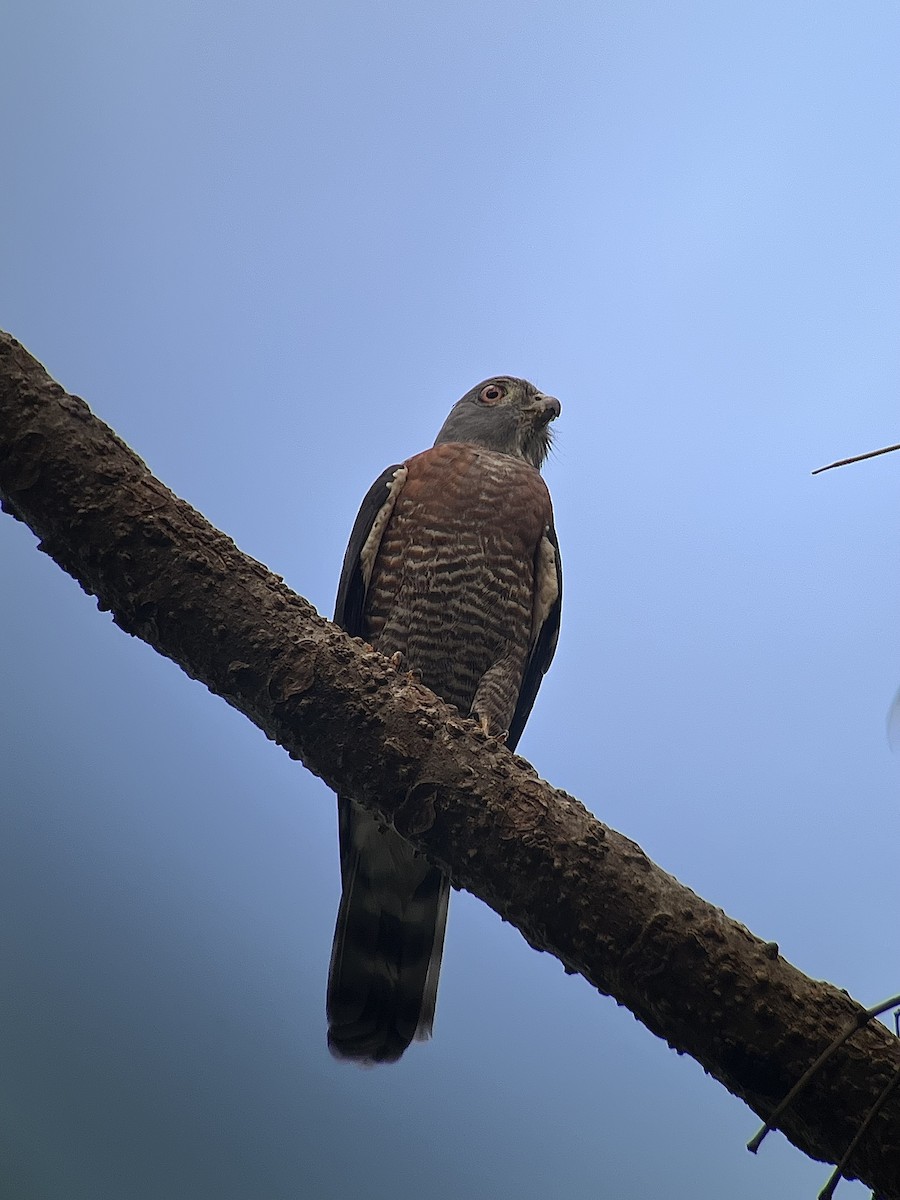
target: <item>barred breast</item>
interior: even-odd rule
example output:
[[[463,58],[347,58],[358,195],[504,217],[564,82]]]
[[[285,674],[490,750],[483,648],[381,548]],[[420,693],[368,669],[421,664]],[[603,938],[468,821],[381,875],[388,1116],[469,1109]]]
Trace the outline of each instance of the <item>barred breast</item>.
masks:
[[[534,616],[536,556],[551,515],[550,495],[538,471],[525,461],[467,444],[439,444],[405,462],[405,477],[374,562],[366,606],[367,638],[384,654],[402,653],[405,665],[419,673],[423,683],[463,712],[486,718],[494,733],[507,730],[514,711],[531,642]]]

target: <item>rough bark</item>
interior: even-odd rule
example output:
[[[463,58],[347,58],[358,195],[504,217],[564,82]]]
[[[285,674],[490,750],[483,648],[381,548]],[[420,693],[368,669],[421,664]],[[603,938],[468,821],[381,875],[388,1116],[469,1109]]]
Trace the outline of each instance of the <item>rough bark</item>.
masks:
[[[0,497],[5,510],[30,525],[45,552],[80,583],[123,630],[146,641],[240,711],[332,787],[356,796],[522,932],[526,940],[613,997],[680,1053],[687,1053],[763,1118],[828,1042],[854,1019],[861,1006],[834,986],[807,978],[765,943],[653,864],[636,844],[594,819],[578,801],[540,780],[528,764],[481,736],[475,727],[356,638],[351,640],[151,475],[141,460],[77,398],[67,394],[11,336],[0,333]],[[900,1042],[877,1022],[857,1033],[784,1116],[778,1127],[803,1151],[815,1158],[836,1162],[886,1082],[900,1067]],[[850,1169],[887,1200],[900,1200],[900,1096],[894,1095],[860,1145]]]

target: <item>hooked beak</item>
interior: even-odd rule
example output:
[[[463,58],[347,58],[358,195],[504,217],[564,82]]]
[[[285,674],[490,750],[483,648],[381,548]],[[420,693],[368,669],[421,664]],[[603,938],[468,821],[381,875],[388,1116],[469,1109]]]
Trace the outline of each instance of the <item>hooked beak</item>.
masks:
[[[557,419],[561,413],[561,404],[556,397],[539,394],[534,398],[535,422],[536,427],[542,427]]]

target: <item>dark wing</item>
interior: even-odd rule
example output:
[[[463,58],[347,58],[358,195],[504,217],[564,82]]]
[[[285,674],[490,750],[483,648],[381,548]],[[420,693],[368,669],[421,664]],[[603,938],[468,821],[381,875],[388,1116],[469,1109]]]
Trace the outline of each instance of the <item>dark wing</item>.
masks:
[[[509,729],[507,745],[511,751],[515,749],[531,711],[542,680],[552,661],[556,649],[560,625],[562,598],[562,577],[560,553],[555,528],[551,520],[545,535],[553,549],[556,578],[558,591],[555,599],[535,638],[525,669],[516,707]],[[535,557],[535,571],[540,571],[541,551],[540,545]],[[535,586],[540,587],[539,578]]]
[[[450,886],[449,880],[391,830],[344,795],[339,797],[339,822],[342,889],[329,974],[327,1003],[329,1048],[335,1056],[367,1064],[397,1061],[413,1039],[431,1036]],[[335,622],[353,636],[365,636],[365,608],[368,586],[382,537],[408,473],[401,464],[386,469],[367,493],[355,522],[344,560],[335,608]]]
[[[361,561],[361,554],[374,524],[385,505],[390,501],[392,484],[397,471],[401,469],[401,464],[395,464],[384,471],[370,488],[363,501],[352,530],[343,563],[338,589],[333,620],[351,636],[364,637],[364,611],[367,588]]]

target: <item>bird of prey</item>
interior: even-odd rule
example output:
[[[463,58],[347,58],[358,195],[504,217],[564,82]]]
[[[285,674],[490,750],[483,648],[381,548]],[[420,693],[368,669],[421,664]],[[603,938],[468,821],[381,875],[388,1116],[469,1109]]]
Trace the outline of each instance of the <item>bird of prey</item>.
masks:
[[[561,609],[561,568],[550,497],[539,471],[551,445],[549,423],[560,415],[560,402],[522,379],[498,375],[476,386],[454,405],[431,448],[385,470],[365,496],[347,547],[336,601],[335,622],[419,676],[423,684],[514,750],[556,647]],[[364,1064],[397,1061],[413,1039],[427,1039],[431,1033],[451,881],[396,833],[345,795],[338,800],[342,889],[328,982],[328,1045],[334,1056]]]

